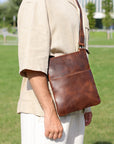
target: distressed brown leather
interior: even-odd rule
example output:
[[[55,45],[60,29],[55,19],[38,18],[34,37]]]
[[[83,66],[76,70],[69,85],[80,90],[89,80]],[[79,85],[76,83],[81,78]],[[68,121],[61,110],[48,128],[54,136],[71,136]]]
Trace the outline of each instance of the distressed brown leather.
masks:
[[[96,88],[92,73],[90,69],[90,68],[86,54],[86,50],[81,48],[79,51],[71,54],[67,54],[62,56],[51,58],[49,64],[49,80],[51,85],[55,100],[58,114],[61,116],[67,115],[69,113],[73,112],[77,110],[81,110],[88,107],[96,105],[100,103],[100,99]]]
[[[48,76],[52,89],[54,96],[58,114],[61,116],[63,116],[75,111],[84,109],[85,108],[92,106],[94,106],[100,103],[100,99],[94,80],[89,64],[88,59],[86,53],[86,49],[82,48],[80,48],[78,52],[76,52],[64,55],[57,57],[50,58],[49,63],[49,72]],[[80,22],[79,41],[79,46],[82,47],[84,46],[84,34],[83,27],[82,12],[79,4],[77,0],[76,1],[78,6],[80,10]]]

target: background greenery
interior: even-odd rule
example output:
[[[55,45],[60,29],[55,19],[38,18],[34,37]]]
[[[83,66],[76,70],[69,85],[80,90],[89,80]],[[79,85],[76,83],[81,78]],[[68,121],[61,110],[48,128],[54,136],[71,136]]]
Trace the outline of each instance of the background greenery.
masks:
[[[112,40],[111,37],[108,41],[107,38],[107,33],[106,32],[96,31],[98,32],[94,31],[90,31],[89,40],[89,45],[114,45],[114,32],[112,32]],[[111,34],[111,33],[110,32],[110,34]]]
[[[114,106],[114,90],[113,92],[114,84],[114,73],[113,75],[114,67],[114,48],[90,48],[91,55],[89,56],[90,60],[91,67],[93,72],[94,76],[97,86],[101,98],[101,102],[102,101],[100,105],[92,108],[93,114],[93,120],[91,125],[86,128],[85,139],[85,144],[113,144],[114,142],[114,135],[113,131],[114,125],[114,115],[113,110]]]
[[[106,16],[102,19],[101,23],[102,22],[104,26],[104,28],[109,29],[111,25],[112,27],[113,23],[113,18],[112,18],[110,13],[113,11],[113,0],[102,0],[102,6],[103,12],[105,15]],[[88,13],[87,15],[89,20],[89,25],[91,29],[94,29],[96,24],[95,25],[96,22],[94,18],[94,14],[96,10],[96,6],[95,3],[89,1],[86,6],[86,9]]]
[[[89,58],[92,71],[93,72],[96,83],[101,99],[101,104],[97,106],[92,108],[93,114],[93,118],[92,122],[90,126],[86,127],[85,134],[85,140],[84,144],[113,144],[114,142],[114,135],[113,131],[114,125],[114,115],[113,111],[114,107],[113,105],[114,97],[113,98],[114,92],[114,73],[113,75],[114,67],[114,48],[90,48],[90,53]],[[20,121],[19,116],[20,115],[16,114],[17,103],[19,95],[20,88],[21,82],[21,78],[18,73],[18,63],[17,46],[9,45],[11,46],[0,45],[0,144],[20,144]],[[101,42],[98,44],[110,44],[114,44],[113,38],[109,43],[109,41],[104,39],[104,34],[100,33],[97,33],[93,32],[95,33],[90,33],[90,44],[94,44],[98,42]],[[11,36],[8,40],[12,40]],[[100,36],[102,35],[103,37]]]
[[[2,3],[0,3],[0,28],[4,27],[8,27],[8,30],[11,31],[15,32],[16,30],[15,31],[14,27],[12,31],[12,26],[16,27],[14,26],[18,25],[16,23],[18,10],[20,5],[22,1],[23,0],[7,0],[6,2]],[[108,28],[112,25],[114,25],[114,18],[113,20],[110,14],[111,11],[112,13],[113,7],[113,0],[102,0],[103,9],[103,13],[105,13],[105,18],[101,19],[101,21],[99,21],[100,22],[103,24],[104,28]],[[92,17],[94,17],[94,13],[96,8],[95,4],[91,2],[88,2],[87,6],[86,4],[86,9],[88,12],[88,16],[90,24],[90,27],[91,29],[98,28],[100,23],[98,23],[98,20],[97,18],[96,20]],[[15,17],[15,22],[13,19],[14,15]]]
[[[105,28],[109,28],[112,24],[113,21],[111,16],[110,12],[112,12],[113,8],[113,1],[111,0],[102,0],[102,7],[104,11],[105,9],[105,17],[103,19],[103,26],[104,24]]]
[[[0,21],[0,27],[6,27],[4,26],[12,27],[10,26],[14,25],[13,20],[13,16],[15,16],[16,17],[16,21],[17,19],[17,13],[22,0],[7,0],[6,2],[2,3],[0,3],[0,19],[1,23]],[[3,17],[5,17],[5,21],[3,21]],[[16,26],[16,23],[15,24]]]
[[[96,5],[92,2],[88,2],[86,6],[86,9],[88,13],[87,16],[89,20],[89,25],[91,29],[94,29],[95,28],[95,24],[96,22],[94,18],[94,14],[96,10]]]
[[[19,117],[20,116],[16,114],[17,99],[18,100],[20,85],[21,79],[19,75],[18,74],[18,70],[17,51],[17,46],[0,46],[0,144],[20,144],[20,128],[19,123],[20,125]]]

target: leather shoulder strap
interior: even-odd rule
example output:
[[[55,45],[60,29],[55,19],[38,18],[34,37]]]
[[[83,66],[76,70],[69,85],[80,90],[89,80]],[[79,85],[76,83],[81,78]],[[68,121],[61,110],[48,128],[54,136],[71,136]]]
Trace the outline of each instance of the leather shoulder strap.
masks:
[[[82,12],[80,5],[78,1],[79,0],[76,0],[76,2],[80,10],[80,24],[79,37],[79,45],[80,47],[84,47],[85,46],[84,41],[84,34],[83,25]]]

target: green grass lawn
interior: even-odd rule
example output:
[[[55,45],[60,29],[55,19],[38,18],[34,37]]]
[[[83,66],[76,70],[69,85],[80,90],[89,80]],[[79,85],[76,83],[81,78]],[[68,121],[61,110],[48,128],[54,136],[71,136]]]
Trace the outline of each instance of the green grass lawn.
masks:
[[[114,135],[113,131],[114,125],[114,115],[113,111],[114,107],[113,105],[114,97],[114,65],[114,48],[90,48],[91,53],[89,57],[91,66],[94,76],[98,89],[102,101],[100,105],[97,106],[92,108],[93,114],[93,118],[92,122],[90,126],[86,127],[85,134],[85,140],[84,144],[113,144],[114,142]],[[17,50],[17,46],[0,46],[0,144],[20,144],[20,121],[19,116],[16,112],[18,98],[20,89],[21,79],[18,73],[18,67]]]
[[[112,39],[107,40],[107,33],[105,32],[98,32],[94,31],[96,32],[90,31],[89,38],[89,45],[114,45],[114,31],[112,34]]]
[[[114,111],[113,113],[114,105],[114,64],[114,48],[110,49],[106,48],[90,48],[90,51],[91,53],[89,57],[91,68],[94,75],[95,80],[101,99],[101,104],[97,106],[92,108],[93,112],[93,120],[90,126],[89,125],[86,129],[85,139],[85,143],[83,144],[113,144],[114,142]]]
[[[0,46],[0,144],[20,144],[20,128],[19,123],[20,123],[19,119],[19,115],[17,114],[16,113],[17,100],[18,100],[20,85],[20,76],[18,75],[18,71],[17,52],[17,47],[13,46]]]

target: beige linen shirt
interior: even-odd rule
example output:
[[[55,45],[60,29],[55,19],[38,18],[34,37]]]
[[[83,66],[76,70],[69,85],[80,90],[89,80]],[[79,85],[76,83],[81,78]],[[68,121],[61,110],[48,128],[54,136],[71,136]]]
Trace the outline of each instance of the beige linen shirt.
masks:
[[[25,70],[27,69],[37,71],[41,71],[47,74],[48,65],[48,61],[49,55],[59,56],[60,55],[69,53],[74,52],[78,50],[79,33],[80,13],[80,12],[75,0],[23,0],[20,6],[18,13],[18,19],[17,23],[18,27],[18,43],[19,65],[19,72],[22,77],[23,75],[23,78],[20,95],[17,108],[17,113],[21,113],[22,112],[27,113],[31,113],[39,116],[43,116],[44,114],[42,109],[35,95],[27,77],[26,76]],[[88,34],[89,26],[87,17],[85,13],[82,8],[83,18],[83,24],[85,36],[85,44],[88,49]],[[84,110],[86,111],[90,111],[90,107]],[[49,86],[51,93],[52,93],[50,86]],[[52,96],[53,98],[53,93]]]

